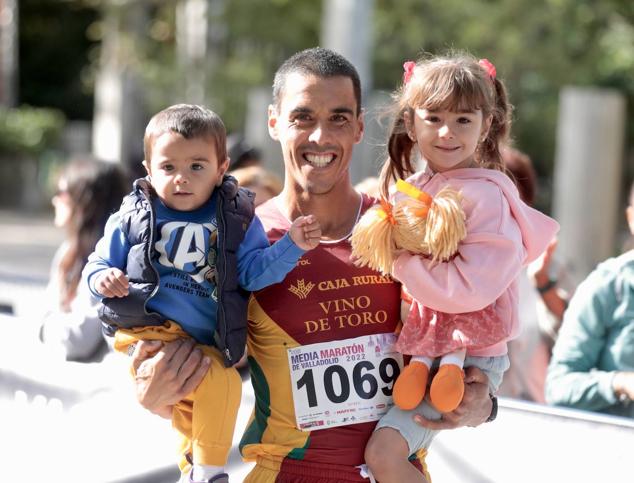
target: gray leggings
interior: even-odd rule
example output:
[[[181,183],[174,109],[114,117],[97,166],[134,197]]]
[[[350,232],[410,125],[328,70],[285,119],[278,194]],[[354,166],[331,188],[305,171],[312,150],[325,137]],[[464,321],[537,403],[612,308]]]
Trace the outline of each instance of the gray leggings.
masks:
[[[413,421],[413,416],[420,413],[426,418],[432,420],[439,420],[441,415],[428,401],[428,394],[421,404],[413,410],[406,411],[394,406],[379,420],[375,430],[385,427],[389,427],[399,431],[409,445],[410,455],[422,448],[429,448],[434,437],[438,431],[421,427]],[[501,384],[504,372],[510,367],[508,355],[491,357],[479,357],[467,356],[464,363],[464,367],[476,367],[483,371],[488,377],[490,394],[494,394]]]

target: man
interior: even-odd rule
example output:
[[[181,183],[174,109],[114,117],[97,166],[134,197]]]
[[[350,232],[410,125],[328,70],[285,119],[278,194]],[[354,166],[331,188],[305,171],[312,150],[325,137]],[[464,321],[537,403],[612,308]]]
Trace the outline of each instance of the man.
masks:
[[[399,319],[400,285],[368,269],[355,267],[350,259],[349,236],[357,219],[374,201],[354,191],[348,171],[354,145],[361,142],[364,126],[358,73],[348,61],[332,51],[320,48],[305,50],[289,58],[276,73],[273,90],[273,103],[269,108],[269,133],[281,143],[285,170],[283,193],[257,209],[271,242],[284,235],[294,218],[308,212],[318,219],[322,228],[322,244],[300,260],[283,282],[255,293],[250,303],[248,354],[257,407],[241,441],[242,456],[257,463],[246,482],[300,481],[317,482],[365,481],[360,470],[365,444],[391,395],[391,388],[398,371],[399,358],[380,342],[391,338]],[[145,407],[162,416],[170,415],[170,406],[196,387],[205,364],[188,341],[164,347],[151,359],[147,359],[157,349],[144,344],[136,349],[134,365],[137,370],[139,400]],[[465,395],[462,406],[439,421],[427,421],[419,416],[416,422],[438,430],[481,423],[490,415],[492,408],[485,377],[478,369],[467,370]],[[171,379],[159,387],[155,373]],[[424,471],[423,454],[414,463]]]

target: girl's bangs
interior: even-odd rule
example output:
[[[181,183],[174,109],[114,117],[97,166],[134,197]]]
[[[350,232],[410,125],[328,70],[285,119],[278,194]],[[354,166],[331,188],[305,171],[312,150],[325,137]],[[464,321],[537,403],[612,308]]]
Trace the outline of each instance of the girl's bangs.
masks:
[[[444,69],[431,75],[425,79],[421,79],[420,85],[415,90],[416,94],[410,105],[433,111],[469,112],[482,109],[486,104],[486,95],[482,90],[477,78],[455,70]]]

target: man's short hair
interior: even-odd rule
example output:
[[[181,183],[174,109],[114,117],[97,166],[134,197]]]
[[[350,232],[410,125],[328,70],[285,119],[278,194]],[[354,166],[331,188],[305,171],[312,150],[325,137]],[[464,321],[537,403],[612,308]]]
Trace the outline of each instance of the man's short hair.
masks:
[[[172,132],[180,135],[187,139],[204,138],[213,140],[215,146],[218,162],[222,163],[227,158],[226,139],[226,129],[220,117],[212,111],[202,106],[186,104],[177,104],[169,107],[155,114],[149,122],[146,128],[144,138],[144,155],[147,162],[151,161],[152,148],[156,138],[165,133]]]
[[[273,103],[278,109],[282,98],[286,79],[289,74],[297,72],[306,75],[312,75],[323,78],[327,78],[340,76],[350,78],[352,82],[355,97],[357,104],[357,115],[361,114],[361,85],[358,73],[354,66],[346,59],[339,54],[331,50],[319,47],[316,47],[298,52],[285,61],[279,68],[275,74],[273,86]]]

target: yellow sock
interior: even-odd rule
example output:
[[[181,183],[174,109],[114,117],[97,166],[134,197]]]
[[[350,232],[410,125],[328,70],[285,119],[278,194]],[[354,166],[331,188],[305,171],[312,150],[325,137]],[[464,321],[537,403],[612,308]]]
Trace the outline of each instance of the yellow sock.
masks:
[[[412,362],[405,367],[397,379],[394,385],[393,394],[394,403],[400,408],[404,410],[408,410],[413,409],[418,406],[423,399],[425,395],[429,370],[428,366],[420,362]]]
[[[464,374],[462,368],[454,364],[445,364],[440,366],[438,371],[432,381],[430,388],[430,398],[433,405],[439,412],[445,413],[450,412],[457,408],[462,400],[464,393]]]

